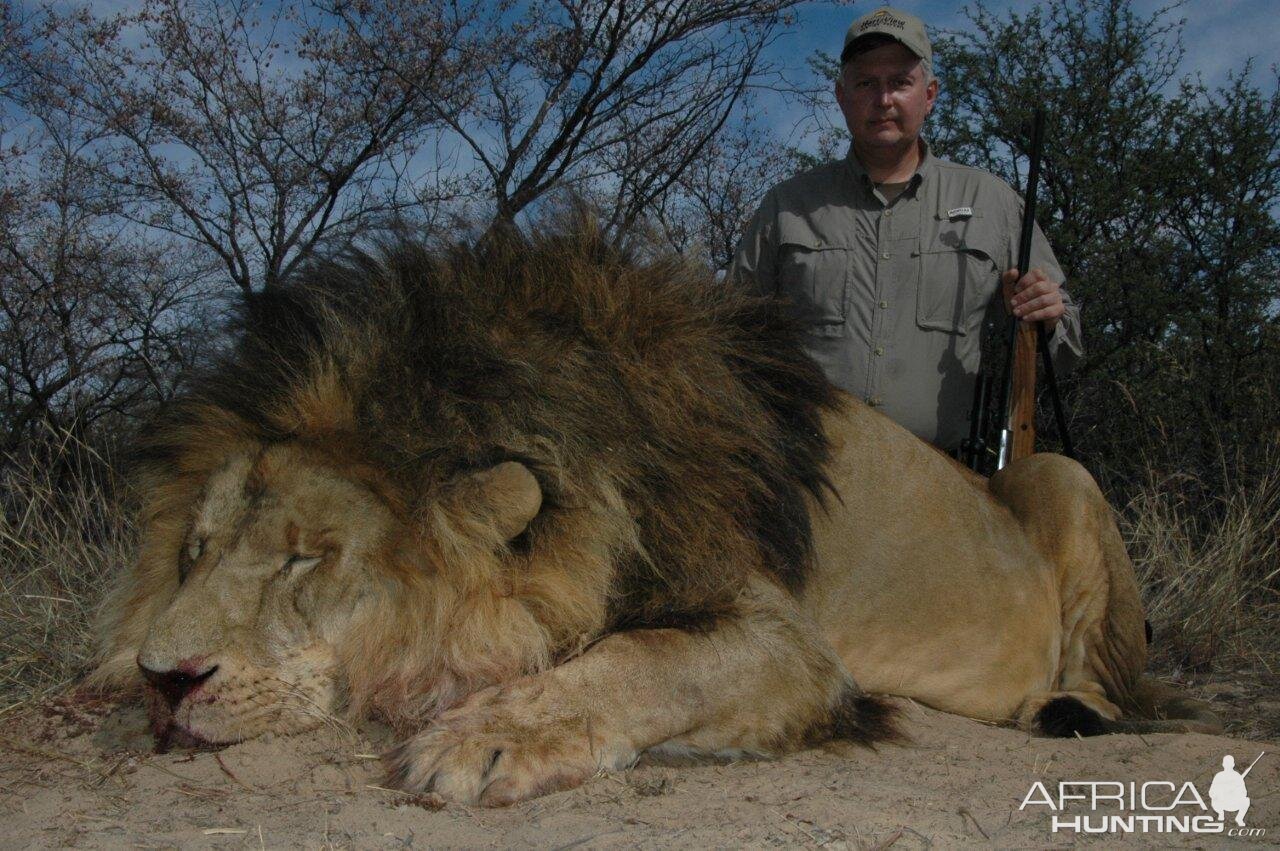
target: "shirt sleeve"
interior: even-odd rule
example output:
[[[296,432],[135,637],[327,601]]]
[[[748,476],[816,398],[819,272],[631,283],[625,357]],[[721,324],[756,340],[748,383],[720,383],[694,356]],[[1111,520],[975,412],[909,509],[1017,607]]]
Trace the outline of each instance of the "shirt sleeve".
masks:
[[[771,192],[763,201],[742,235],[726,275],[726,280],[743,287],[752,294],[764,296],[776,295],[778,282],[776,273],[777,249],[773,236],[776,222],[776,200]]]

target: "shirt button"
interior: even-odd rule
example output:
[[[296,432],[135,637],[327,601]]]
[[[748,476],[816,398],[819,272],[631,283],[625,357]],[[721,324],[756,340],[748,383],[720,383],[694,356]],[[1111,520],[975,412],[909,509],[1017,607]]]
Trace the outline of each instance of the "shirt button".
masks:
[[[888,306],[888,302],[882,299],[879,303],[879,308],[883,309],[887,309]]]
[[[881,254],[881,259],[885,260],[889,260],[891,255],[887,252],[885,252]]]
[[[889,210],[885,210],[884,214],[886,217],[890,217],[894,214],[892,209],[887,209]]]
[[[872,396],[867,400],[869,405],[873,407],[877,407],[881,405],[883,400],[878,396]]]
[[[874,350],[874,354],[877,356],[883,356],[884,352],[883,347],[877,346]]]

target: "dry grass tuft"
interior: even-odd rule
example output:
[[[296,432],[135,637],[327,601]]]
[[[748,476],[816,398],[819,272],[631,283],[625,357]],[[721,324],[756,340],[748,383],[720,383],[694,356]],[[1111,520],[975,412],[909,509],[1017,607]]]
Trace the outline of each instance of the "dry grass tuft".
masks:
[[[1280,670],[1268,670],[1280,656],[1280,449],[1280,445],[1261,467],[1263,473],[1233,487],[1228,493],[1205,497],[1199,483],[1187,477],[1170,477],[1147,485],[1122,512],[1123,531],[1143,589],[1147,614],[1155,629],[1153,657],[1158,665],[1174,674],[1262,668],[1258,673],[1275,676]]]
[[[35,699],[62,691],[87,670],[91,652],[94,613],[104,593],[109,576],[132,558],[134,538],[130,513],[121,503],[122,484],[109,463],[96,451],[65,434],[20,457],[0,459],[0,716]]]

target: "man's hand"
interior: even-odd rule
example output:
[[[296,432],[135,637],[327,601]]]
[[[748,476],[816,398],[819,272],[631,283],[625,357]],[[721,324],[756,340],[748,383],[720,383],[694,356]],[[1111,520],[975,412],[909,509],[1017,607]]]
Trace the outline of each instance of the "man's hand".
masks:
[[[1015,268],[1004,273],[1002,282],[1006,287],[1013,283],[1014,293],[1010,302],[1014,316],[1025,322],[1044,321],[1046,333],[1053,334],[1060,317],[1065,313],[1060,283],[1052,280],[1040,269],[1033,269],[1025,275],[1018,277],[1019,271]]]

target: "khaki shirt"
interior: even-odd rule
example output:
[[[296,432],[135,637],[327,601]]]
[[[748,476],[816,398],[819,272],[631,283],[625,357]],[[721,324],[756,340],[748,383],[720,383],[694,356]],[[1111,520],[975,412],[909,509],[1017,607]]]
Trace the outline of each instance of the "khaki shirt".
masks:
[[[835,384],[870,403],[920,437],[950,451],[968,434],[974,382],[980,365],[984,320],[1004,313],[998,294],[1001,272],[1016,265],[1023,201],[1008,185],[991,174],[933,157],[925,146],[922,162],[903,193],[889,205],[872,183],[851,150],[845,160],[828,163],[783,182],[768,193],[741,240],[728,274],[759,293],[784,296],[809,327],[807,349]],[[1078,307],[1063,290],[1066,311],[1049,340],[1057,371],[1066,372],[1082,354]],[[1036,226],[1030,263],[1061,283],[1064,276],[1041,230]]]

